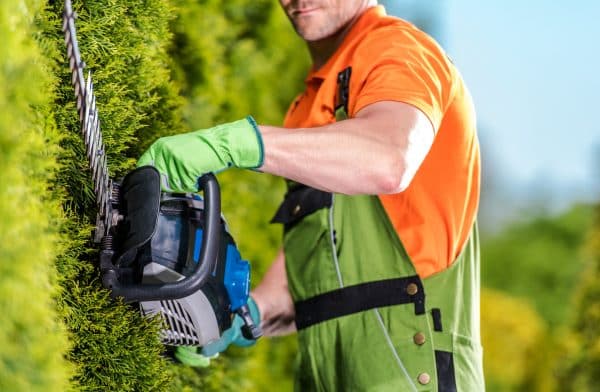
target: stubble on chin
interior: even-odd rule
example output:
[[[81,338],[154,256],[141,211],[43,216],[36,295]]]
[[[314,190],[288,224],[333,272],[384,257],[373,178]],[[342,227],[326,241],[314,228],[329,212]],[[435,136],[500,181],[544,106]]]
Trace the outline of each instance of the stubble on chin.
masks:
[[[296,21],[298,22],[291,21],[298,35],[308,42],[319,41],[328,37],[335,33],[336,29],[335,21],[321,16],[311,21]]]

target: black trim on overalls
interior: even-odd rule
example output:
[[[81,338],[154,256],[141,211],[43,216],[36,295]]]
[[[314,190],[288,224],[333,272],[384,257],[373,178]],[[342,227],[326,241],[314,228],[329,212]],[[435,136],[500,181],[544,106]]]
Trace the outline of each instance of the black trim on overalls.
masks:
[[[457,392],[455,373],[453,357],[453,353],[439,350],[435,350],[435,354],[436,368],[438,380],[438,392]]]
[[[443,331],[441,314],[441,310],[438,308],[434,308],[430,310],[432,311],[431,312],[433,323],[433,327],[434,331],[438,332],[442,332]]]
[[[280,223],[284,224],[284,230],[287,231],[306,216],[322,208],[327,208],[331,207],[332,201],[332,197],[331,193],[323,191],[301,184],[296,184],[289,189],[285,196],[283,201],[271,221],[271,223]]]
[[[414,303],[415,315],[425,314],[425,295],[422,283],[418,275],[382,280],[358,284],[330,291],[295,303],[296,323],[297,330],[301,330],[316,324],[336,318],[377,308],[389,306]],[[416,285],[416,289],[411,295],[409,287],[412,284]]]

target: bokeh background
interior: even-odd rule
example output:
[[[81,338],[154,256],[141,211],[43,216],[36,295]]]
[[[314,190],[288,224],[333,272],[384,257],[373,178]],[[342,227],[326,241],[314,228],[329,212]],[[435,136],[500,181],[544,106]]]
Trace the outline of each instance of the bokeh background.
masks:
[[[483,188],[479,218],[482,236],[482,326],[486,377],[489,391],[595,391],[600,383],[600,129],[593,119],[598,102],[600,58],[598,50],[600,3],[591,1],[555,2],[479,2],[468,0],[383,0],[389,13],[408,19],[438,39],[462,73],[476,101],[483,162]],[[0,323],[0,391],[163,391],[292,390],[296,344],[293,336],[260,341],[252,349],[231,349],[202,370],[182,366],[169,359],[157,337],[158,323],[143,319],[132,307],[111,301],[98,279],[97,252],[89,240],[95,218],[94,201],[80,137],[61,30],[62,2],[41,0],[0,1]],[[291,99],[302,89],[303,78],[310,65],[305,47],[295,35],[276,1],[270,0],[74,0],[82,56],[93,73],[112,176],[118,178],[134,167],[136,158],[157,137],[206,127],[252,114],[262,123],[279,124]],[[231,170],[219,175],[223,191],[223,210],[243,255],[252,262],[254,284],[260,280],[280,245],[281,229],[267,223],[283,195],[283,181],[265,174]]]

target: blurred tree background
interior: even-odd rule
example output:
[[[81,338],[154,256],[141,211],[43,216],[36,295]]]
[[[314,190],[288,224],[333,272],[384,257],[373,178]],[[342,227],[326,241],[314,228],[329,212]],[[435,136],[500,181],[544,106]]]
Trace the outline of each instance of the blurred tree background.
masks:
[[[253,115],[258,123],[280,125],[290,102],[302,89],[304,76],[309,67],[308,54],[302,42],[298,39],[278,4],[269,0],[240,0],[223,2],[219,0],[177,0],[177,17],[171,24],[174,35],[171,51],[175,79],[186,99],[184,106],[184,118],[189,129],[198,129],[244,117],[248,114]],[[222,207],[230,229],[244,257],[251,261],[253,286],[259,281],[275,256],[281,242],[281,228],[268,223],[282,199],[284,191],[283,181],[270,175],[233,169],[219,174],[222,193]],[[295,354],[295,337],[261,339],[252,349],[237,349],[233,347],[214,361],[218,367],[199,370],[179,369],[176,373],[182,386],[192,380],[206,390],[271,390],[275,384],[279,390],[291,390],[293,365]]]
[[[0,3],[0,218],[0,309],[2,313],[0,347],[0,391],[166,391],[291,390],[295,350],[295,338],[262,339],[252,349],[232,349],[212,361],[210,368],[194,369],[174,364],[162,355],[163,348],[157,338],[157,325],[142,318],[133,308],[111,301],[98,280],[95,249],[89,242],[95,215],[90,180],[80,135],[61,29],[62,1],[25,0]],[[309,65],[307,52],[276,3],[268,0],[149,0],[142,2],[131,0],[74,0],[82,55],[94,77],[112,176],[120,177],[134,166],[136,158],[156,137],[210,126],[252,114],[259,123],[280,124],[289,102],[300,90]],[[577,204],[557,215],[535,209],[497,230],[482,232],[482,326],[487,383],[490,391],[594,391],[600,380],[600,208]],[[231,170],[219,175],[223,196],[223,210],[244,257],[252,262],[254,284],[260,280],[280,245],[281,229],[267,223],[284,193],[283,181],[262,173]]]
[[[600,303],[596,287],[591,286],[598,278],[598,248],[593,248],[593,235],[600,227],[597,212],[590,205],[576,205],[559,215],[535,214],[505,225],[501,231],[482,236],[482,282],[485,288],[482,293],[482,331],[486,380],[490,391],[594,391],[592,380],[599,381],[598,355],[595,364],[580,362],[586,356],[594,357],[594,351],[584,347],[599,343],[598,327],[589,320]],[[577,378],[582,384],[568,383]]]

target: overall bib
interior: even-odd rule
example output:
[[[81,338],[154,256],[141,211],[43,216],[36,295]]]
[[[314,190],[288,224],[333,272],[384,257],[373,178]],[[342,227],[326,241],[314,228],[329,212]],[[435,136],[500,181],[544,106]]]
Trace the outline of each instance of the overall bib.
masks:
[[[462,391],[471,392],[484,391],[479,325],[479,269],[478,236],[476,224],[460,254],[448,269],[421,280],[378,197],[373,195],[351,196],[324,192],[303,185],[289,182],[286,196],[273,221],[284,224],[284,247],[289,288],[295,304],[299,344],[299,365],[295,386],[297,391]],[[348,92],[344,90],[344,72],[350,73],[348,68],[338,76],[340,102],[336,112],[337,121],[344,118]]]

